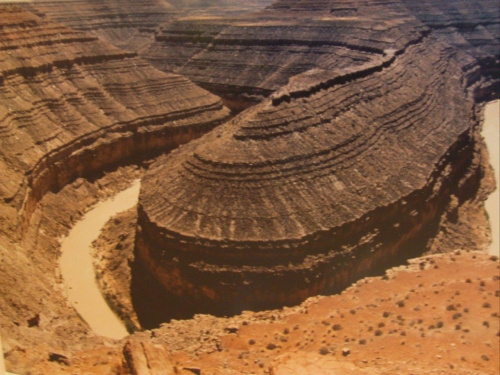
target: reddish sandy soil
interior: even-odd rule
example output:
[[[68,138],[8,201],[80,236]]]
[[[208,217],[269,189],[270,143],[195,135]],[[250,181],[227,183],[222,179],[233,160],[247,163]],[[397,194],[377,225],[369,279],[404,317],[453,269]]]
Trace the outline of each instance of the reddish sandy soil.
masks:
[[[391,270],[383,277],[363,279],[340,295],[311,298],[298,307],[253,314],[248,313],[237,317],[225,319],[210,318],[166,324],[156,331],[136,334],[138,340],[146,338],[171,350],[173,363],[177,363],[179,367],[199,367],[202,374],[315,374],[499,374],[499,259],[480,252],[456,252],[452,254],[434,255],[414,260],[410,266]],[[128,372],[120,369],[122,343],[92,352],[69,353],[69,366],[51,362],[38,363],[31,374],[45,373],[100,374]],[[213,332],[215,326],[225,328],[225,333],[204,335],[205,330]],[[177,343],[182,337],[184,350]],[[178,335],[171,335],[172,328]]]
[[[493,262],[484,254],[468,253],[464,254],[428,257],[399,272],[391,272],[388,281],[378,278],[366,279],[340,295],[324,298],[314,298],[305,303],[302,311],[266,324],[254,324],[240,327],[238,334],[228,335],[221,339],[222,352],[205,355],[196,361],[206,374],[219,373],[224,366],[243,373],[262,372],[272,368],[276,374],[331,374],[334,369],[342,370],[342,374],[351,373],[384,374],[412,373],[417,374],[497,374],[499,367],[499,299],[498,262]],[[419,273],[420,264],[427,269]],[[351,353],[342,353],[346,348]]]

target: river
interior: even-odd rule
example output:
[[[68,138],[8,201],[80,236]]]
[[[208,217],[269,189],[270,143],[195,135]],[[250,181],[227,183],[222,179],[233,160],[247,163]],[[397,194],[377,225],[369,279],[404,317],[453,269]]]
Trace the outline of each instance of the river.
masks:
[[[481,133],[485,140],[488,151],[491,164],[494,170],[494,175],[497,188],[488,198],[485,204],[490,222],[492,237],[492,242],[488,250],[490,254],[496,255],[500,255],[500,228],[499,209],[500,205],[499,196],[499,188],[500,154],[499,150],[500,146],[500,99],[487,104],[485,108],[483,128]]]
[[[111,310],[102,295],[95,279],[95,275],[91,253],[91,244],[99,236],[101,229],[111,217],[136,205],[140,188],[140,180],[136,180],[131,187],[119,193],[112,198],[98,204],[88,212],[84,216],[71,230],[67,237],[62,240],[61,250],[60,267],[64,281],[68,298],[78,312],[96,334],[108,337],[119,339],[124,337],[128,334],[122,322]],[[500,251],[499,230],[499,182],[500,160],[499,152],[500,136],[499,113],[500,101],[496,101],[487,104],[485,108],[485,118],[482,131],[490,156],[490,162],[493,167],[497,188],[490,196],[486,202],[486,206],[492,230],[492,242],[489,249],[489,253],[498,255]]]
[[[91,244],[99,235],[102,228],[108,220],[116,214],[134,207],[138,201],[140,186],[140,180],[136,180],[131,187],[119,193],[113,197],[98,204],[84,215],[82,219],[75,224],[67,236],[62,240],[61,247],[60,269],[63,278],[68,299],[80,315],[96,334],[120,340],[128,334],[123,323],[110,308],[103,297],[95,279],[95,275],[91,253]]]

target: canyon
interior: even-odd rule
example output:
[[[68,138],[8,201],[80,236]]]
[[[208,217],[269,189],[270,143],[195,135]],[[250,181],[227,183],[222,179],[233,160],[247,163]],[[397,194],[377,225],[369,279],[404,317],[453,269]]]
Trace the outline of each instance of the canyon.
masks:
[[[0,6],[0,328],[7,370],[19,374],[151,374],[332,373],[396,373],[403,370],[415,372],[494,374],[499,365],[498,257],[484,252],[491,239],[484,203],[496,185],[481,132],[484,102],[499,97],[499,11],[495,1],[451,2],[291,0],[219,1],[38,1],[28,4]],[[127,197],[129,210],[110,219],[92,247],[98,283],[108,304],[126,324],[130,334],[124,338],[104,337],[78,309],[83,303],[68,296],[69,277],[60,262],[67,250],[61,247],[91,208],[124,190],[140,179],[139,204]],[[84,249],[69,246],[82,255],[96,234],[77,241]],[[85,267],[72,260],[69,275]],[[91,229],[99,231],[105,219]]]
[[[447,77],[450,71],[467,70],[443,49],[435,39],[428,38],[418,43],[409,41],[407,49],[387,52],[379,61],[354,68],[332,72],[316,71],[305,73],[260,104],[198,140],[159,159],[152,165],[143,180],[139,205],[137,256],[168,291],[185,297],[205,312],[236,312],[297,304],[309,296],[332,293],[343,289],[355,280],[406,256],[417,253],[434,231],[433,225],[445,210],[451,195],[463,202],[475,193],[479,162],[475,159],[470,125],[474,120],[470,102],[456,100],[467,87]],[[419,85],[420,72],[432,70],[438,75],[427,84]],[[407,56],[427,56],[412,65],[412,72]]]
[[[226,15],[231,16],[263,8],[273,0],[253,0],[249,1],[233,0],[213,0],[209,2],[201,0],[172,0],[168,1],[160,0],[135,1],[125,0],[83,1],[63,1],[39,0],[30,10],[39,15],[46,15],[55,21],[81,31],[86,31],[98,36],[102,40],[106,41],[124,50],[140,53],[153,43],[156,30],[162,25],[184,16],[194,15],[207,17],[213,15]]]

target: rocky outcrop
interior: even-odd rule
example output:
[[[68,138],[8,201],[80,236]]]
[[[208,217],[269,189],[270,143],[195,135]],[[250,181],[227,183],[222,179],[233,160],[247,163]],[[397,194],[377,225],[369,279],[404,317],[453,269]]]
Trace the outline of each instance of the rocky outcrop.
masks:
[[[463,200],[472,192],[479,173],[474,147],[472,127],[476,122],[471,101],[466,94],[467,81],[455,74],[474,65],[466,58],[432,37],[422,37],[409,42],[403,49],[387,51],[376,61],[344,70],[322,71],[314,70],[294,78],[289,85],[261,104],[245,112],[229,123],[155,163],[143,180],[140,198],[136,255],[169,293],[183,296],[206,311],[224,313],[296,304],[309,296],[341,290],[361,276],[422,250],[452,193]]]
[[[443,2],[438,2],[429,0],[419,1],[403,0],[403,2],[412,13],[424,23],[434,30],[435,34],[453,46],[475,57],[480,65],[485,81],[478,89],[476,93],[478,99],[487,99],[500,91],[500,8],[498,2],[494,0],[470,1],[455,0]]]
[[[223,97],[231,108],[241,110],[265,97],[287,83],[290,77],[314,68],[335,69],[360,65],[375,58],[384,50],[391,46],[399,48],[406,43],[411,36],[422,32],[426,25],[433,29],[440,38],[477,58],[480,62],[488,86],[495,82],[493,87],[484,89],[478,95],[497,90],[499,52],[499,9],[495,0],[464,2],[459,0],[448,2],[392,0],[386,1],[349,0],[340,2],[331,0],[312,1],[296,0],[278,0],[262,12],[233,18],[195,18],[183,19],[167,24],[157,33],[154,44],[142,53],[158,69],[181,73],[207,89]]]
[[[124,368],[128,368],[128,369],[132,375],[174,375],[178,373],[169,359],[169,354],[164,347],[150,344],[150,343],[143,341],[128,340],[123,349]]]
[[[93,33],[101,39],[111,43],[123,49],[136,52],[146,47],[151,42],[154,31],[161,24],[176,16],[176,10],[169,2],[157,0],[136,1],[130,0],[110,0],[94,1],[76,0],[68,1],[38,0],[29,8],[41,16],[46,16],[57,22],[62,23],[74,29]]]
[[[126,160],[143,158],[184,143],[208,131],[228,118],[228,111],[218,98],[201,89],[183,77],[158,71],[132,53],[123,52],[100,41],[96,38],[41,19],[29,12],[7,9],[0,14],[0,175],[0,197],[3,203],[18,210],[18,217],[26,225],[34,208],[43,195],[50,190],[56,191],[79,176],[89,176]]]
[[[233,15],[263,8],[273,0],[213,0],[209,2],[201,0],[148,0],[144,1],[136,0],[104,0],[98,1],[76,0],[68,1],[38,0],[29,8],[42,16],[47,16],[74,29],[90,32],[104,40],[120,48],[128,51],[139,52],[146,49],[153,42],[156,29],[161,25],[179,17],[195,14],[205,15],[210,14],[224,14]]]
[[[389,270],[383,277],[366,278],[340,294],[326,297],[313,297],[296,307],[260,312],[247,312],[231,318],[218,318],[208,315],[197,315],[194,319],[173,321],[162,325],[159,329],[135,334],[130,339],[136,346],[137,354],[146,353],[155,357],[150,349],[171,353],[166,358],[177,367],[176,375],[267,373],[284,375],[311,374],[397,374],[402,371],[417,374],[433,371],[445,374],[471,374],[478,375],[495,374],[499,366],[499,348],[498,259],[481,252],[458,251],[453,253],[415,259],[407,266]],[[98,375],[115,373],[131,375],[130,366],[123,360],[123,343],[85,350],[64,351],[70,358],[70,366],[57,366],[45,356],[26,369],[35,374],[77,374]],[[6,363],[13,370],[12,364],[15,360],[22,361],[33,352],[32,348],[25,352],[9,349]],[[350,351],[350,355],[342,356],[345,349]],[[461,337],[465,344],[456,344]]]
[[[177,71],[185,69],[207,87],[224,93],[226,102],[238,109],[267,97],[265,101],[206,137],[157,161],[144,181],[136,257],[163,286],[163,302],[148,294],[153,309],[165,301],[182,310],[187,305],[225,315],[246,308],[260,308],[295,303],[313,294],[337,291],[355,279],[419,252],[434,235],[440,216],[455,220],[467,198],[475,195],[481,173],[472,96],[465,93],[491,89],[483,60],[470,51],[488,44],[491,38],[469,37],[469,27],[436,27],[397,1],[279,0],[265,12],[235,19],[209,17],[203,11],[190,16],[177,10],[178,4],[208,4],[203,0],[138,1],[124,0],[41,2],[29,5],[40,17],[15,9],[0,7],[0,329],[9,372],[42,374],[139,372],[220,373],[314,371],[304,365],[302,353],[306,352],[318,366],[336,371],[399,373],[402,367],[418,374],[437,366],[440,372],[487,372],[498,368],[498,318],[497,258],[465,253],[417,260],[396,283],[392,272],[380,280],[366,280],[344,294],[323,299],[318,296],[297,307],[224,319],[206,315],[162,325],[158,330],[136,333],[123,352],[124,344],[96,336],[68,303],[57,268],[58,240],[89,207],[142,176],[141,168],[115,166],[156,155],[206,131],[230,117],[219,99],[179,76],[161,73],[136,56],[146,51],[159,67],[168,57]],[[463,51],[479,59],[481,69],[467,56],[440,42],[447,31],[466,35]],[[158,25],[166,21],[152,49],[147,46]],[[448,352],[459,336],[469,345]],[[353,365],[327,366],[332,359],[351,361]],[[127,50],[115,49],[96,37],[100,35]],[[414,350],[427,346],[431,335],[437,351]],[[71,29],[49,21],[49,17],[74,25]],[[475,1],[456,6],[475,10]],[[184,18],[171,23],[169,11]],[[222,0],[210,4],[234,4],[238,1]],[[186,297],[166,300],[176,292]]]
[[[277,4],[262,12],[236,18],[196,18],[182,19],[165,26],[156,34],[155,43],[143,54],[150,62],[161,70],[181,73],[200,85],[224,98],[227,105],[234,109],[243,109],[269,95],[280,87],[287,84],[289,78],[314,68],[331,70],[357,66],[376,60],[389,48],[401,49],[412,38],[425,32],[426,27],[409,15],[405,7],[397,1],[377,2],[349,1],[357,8],[355,16],[351,17],[330,13],[320,1],[307,3],[300,13],[284,9]],[[321,8],[324,12],[313,12],[315,6]]]

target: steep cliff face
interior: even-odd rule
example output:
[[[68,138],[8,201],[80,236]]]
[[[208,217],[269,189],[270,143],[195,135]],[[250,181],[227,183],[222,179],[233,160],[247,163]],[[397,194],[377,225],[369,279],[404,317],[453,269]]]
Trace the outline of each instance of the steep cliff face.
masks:
[[[317,67],[330,70],[355,66],[376,60],[389,48],[400,49],[412,38],[425,32],[425,27],[409,15],[405,7],[395,0],[385,3],[352,1],[357,11],[351,16],[326,12],[313,12],[316,6],[325,9],[321,2],[313,2],[298,13],[275,5],[263,12],[236,18],[191,18],[178,20],[162,28],[156,36],[155,42],[144,56],[159,69],[181,73],[202,86],[223,97],[228,105],[235,109],[242,109],[260,100],[287,83],[290,77]]]
[[[126,159],[141,158],[176,146],[204,133],[227,118],[228,111],[218,98],[201,89],[183,77],[158,71],[131,53],[127,53],[110,46],[85,33],[77,32],[60,25],[42,20],[29,12],[3,9],[0,19],[0,196],[2,203],[16,209],[19,220],[27,224],[37,202],[48,190],[56,190],[78,177],[101,171]]]
[[[86,208],[115,189],[126,186],[128,173],[113,172],[117,166],[158,154],[203,134],[228,118],[229,112],[219,99],[183,77],[158,71],[133,53],[125,52],[98,40],[95,36],[48,21],[17,7],[0,6],[0,307],[0,328],[6,352],[26,351],[21,373],[26,373],[37,360],[32,354],[39,346],[46,357],[48,348],[56,351],[73,344],[98,345],[103,343],[99,338],[87,336],[91,332],[66,299],[57,269],[59,252],[58,240],[73,220],[79,217]],[[66,185],[82,176],[92,179],[102,175],[108,182],[94,186],[88,181],[81,178],[68,194]]]
[[[153,0],[140,1],[126,0],[93,0],[89,1],[85,0],[58,1],[46,0],[37,0],[30,8],[42,16],[46,16],[76,30],[92,32],[100,38],[128,51],[139,51],[151,42],[154,31],[158,26],[174,17],[176,13],[175,7],[167,1]]]
[[[138,255],[168,292],[184,296],[209,311],[228,312],[298,303],[308,296],[340,290],[357,278],[397,259],[405,258],[424,247],[452,193],[464,199],[473,190],[467,181],[477,179],[478,168],[471,128],[475,123],[472,101],[466,95],[467,81],[456,74],[473,67],[472,61],[431,37],[416,37],[403,48],[385,51],[378,59],[357,67],[331,71],[313,70],[293,78],[289,85],[261,104],[245,112],[229,123],[155,163],[143,181],[139,209]]]
[[[132,0],[72,0],[68,1],[38,0],[30,8],[36,12],[49,17],[74,29],[90,32],[104,40],[122,49],[129,51],[140,52],[145,49],[153,42],[155,30],[162,24],[184,15],[193,14],[224,14],[231,15],[248,12],[263,8],[273,0],[213,0],[208,2],[203,0],[148,0],[144,1]]]
[[[491,93],[500,91],[500,8],[498,2],[494,0],[472,1],[456,0],[441,2],[427,0],[419,1],[402,0],[406,7],[418,18],[449,44],[475,57],[481,66],[482,74],[486,78],[485,83],[477,94],[481,99],[488,98]]]
[[[226,14],[263,5],[268,1],[151,0],[39,1],[29,6],[39,14],[0,6],[0,326],[9,370],[18,373],[127,373],[138,368],[130,359],[137,354],[152,366],[164,366],[165,351],[143,343],[126,349],[123,370],[120,345],[96,336],[68,303],[56,265],[59,254],[58,239],[89,206],[127,186],[127,181],[143,177],[141,168],[116,166],[163,152],[195,138],[230,118],[221,100],[181,76],[160,72],[138,57],[145,53],[160,69],[184,72],[223,97],[235,110],[268,99],[215,130],[155,162],[143,183],[135,256],[164,289],[162,296],[180,294],[190,311],[228,314],[250,308],[257,309],[294,304],[314,294],[336,292],[360,277],[418,253],[434,235],[441,214],[457,215],[453,208],[475,195],[480,175],[474,99],[495,92],[495,66],[498,62],[498,33],[490,0],[442,3],[378,0],[278,0],[265,12],[229,19]],[[413,351],[416,345],[424,348],[423,325],[446,324],[432,334],[445,342],[441,349],[450,355],[440,368],[476,372],[498,367],[498,344],[479,350],[486,337],[491,342],[499,328],[495,308],[497,257],[446,255],[446,261],[422,260],[391,294],[387,294],[389,283],[381,279],[371,288],[335,297],[318,312],[316,299],[295,309],[245,314],[230,321],[203,315],[135,336],[177,351],[175,372],[193,372],[198,360],[203,373],[277,371],[301,368],[297,348],[336,362],[347,337],[362,349],[350,357],[357,366],[370,360],[369,374],[380,371],[380,348],[397,356],[385,365],[390,374],[407,367],[410,355],[415,374],[431,368],[436,354]],[[375,315],[386,317],[400,315],[384,328],[384,335],[366,339]],[[477,346],[447,352],[450,343],[471,332]],[[455,319],[447,301],[453,298],[465,316]],[[205,5],[229,6],[218,19]],[[405,344],[395,333],[414,337],[406,352],[398,350]],[[330,331],[342,323],[347,328],[342,336]],[[319,324],[332,326],[328,332],[316,332]],[[480,305],[482,310],[469,314],[469,306]],[[103,39],[123,47],[126,51],[109,46]],[[292,320],[278,321],[293,310]],[[72,29],[53,22],[50,18],[69,24]],[[189,363],[191,371],[176,364]],[[183,13],[188,6],[195,14]]]
[[[178,20],[166,25],[157,33],[155,43],[144,54],[149,61],[161,70],[182,73],[200,85],[223,97],[233,109],[242,109],[260,100],[287,83],[290,77],[316,67],[331,69],[360,65],[377,57],[379,53],[390,46],[400,48],[409,40],[405,35],[420,34],[427,24],[444,40],[480,60],[487,82],[498,81],[499,41],[500,36],[498,3],[494,0],[466,2],[458,0],[449,2],[417,1],[374,1],[350,0],[341,2],[329,0],[321,1],[281,0],[275,2],[262,12],[235,18],[196,19]],[[422,23],[416,22],[415,15]]]

